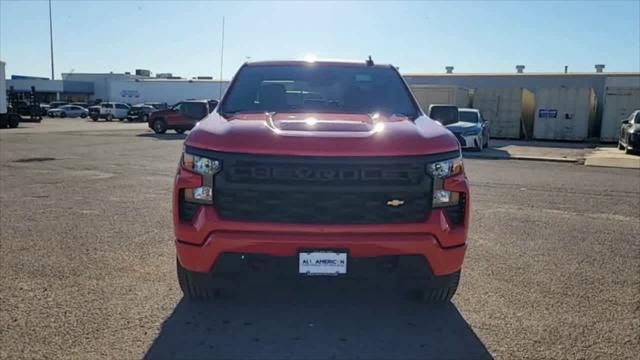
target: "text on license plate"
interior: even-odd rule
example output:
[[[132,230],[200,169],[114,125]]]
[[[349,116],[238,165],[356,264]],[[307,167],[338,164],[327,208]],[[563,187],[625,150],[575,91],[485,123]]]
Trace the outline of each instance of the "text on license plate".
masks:
[[[331,275],[346,274],[347,270],[347,253],[329,252],[299,252],[299,273],[310,275]]]

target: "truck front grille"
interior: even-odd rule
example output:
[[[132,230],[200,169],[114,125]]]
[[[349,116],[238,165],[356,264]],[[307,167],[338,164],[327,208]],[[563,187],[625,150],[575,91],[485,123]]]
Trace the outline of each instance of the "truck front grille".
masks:
[[[386,157],[325,157],[254,155],[208,151],[187,147],[188,152],[222,161],[222,170],[214,177],[214,205],[221,219],[239,221],[308,224],[382,224],[415,223],[425,221],[431,208],[432,180],[424,171],[428,163],[458,156],[457,152],[426,156]]]
[[[424,221],[429,211],[428,191],[389,192],[385,191],[350,191],[329,189],[320,191],[308,190],[302,188],[276,191],[270,190],[233,190],[217,188],[214,201],[216,207],[223,218],[232,220],[287,223],[330,224],[365,224],[388,223],[411,223]],[[405,203],[398,207],[391,207],[386,203],[394,199],[400,199]]]
[[[326,157],[257,155],[219,152],[186,147],[186,152],[222,161],[222,169],[214,178],[214,206],[222,219],[238,221],[307,224],[383,224],[416,223],[425,221],[430,211],[433,185],[432,180],[424,171],[429,163],[459,156],[458,151],[454,152],[423,156],[383,157]]]

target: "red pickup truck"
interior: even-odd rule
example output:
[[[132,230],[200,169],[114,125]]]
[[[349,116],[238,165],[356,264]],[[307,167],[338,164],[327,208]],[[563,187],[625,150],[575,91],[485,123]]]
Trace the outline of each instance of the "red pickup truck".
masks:
[[[378,271],[395,272],[401,283],[424,301],[448,301],[456,291],[466,247],[470,203],[468,182],[464,172],[459,142],[446,128],[424,115],[398,71],[391,65],[379,65],[368,62],[324,62],[280,61],[247,63],[240,68],[218,107],[194,128],[186,139],[175,181],[173,200],[173,215],[179,284],[186,297],[198,299],[216,297],[221,289],[233,285],[232,275],[250,269],[281,271],[297,276],[360,276]]]

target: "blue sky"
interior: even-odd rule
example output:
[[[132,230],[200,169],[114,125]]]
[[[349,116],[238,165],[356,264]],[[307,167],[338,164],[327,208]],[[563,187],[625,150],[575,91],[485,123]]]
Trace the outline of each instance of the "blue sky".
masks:
[[[219,75],[222,15],[226,18],[223,78],[230,78],[249,56],[251,60],[299,58],[311,53],[319,57],[361,59],[371,54],[376,62],[394,63],[403,72],[443,72],[444,65],[454,65],[457,72],[513,72],[515,64],[527,64],[526,72],[561,71],[567,64],[570,71],[593,71],[593,64],[604,63],[607,71],[640,71],[640,1],[532,2],[507,1],[489,2],[233,2],[186,1],[53,1],[55,61],[56,78],[63,72],[125,72],[140,68],[182,76]],[[0,58],[7,63],[7,74],[50,76],[48,6],[46,1],[0,1]]]

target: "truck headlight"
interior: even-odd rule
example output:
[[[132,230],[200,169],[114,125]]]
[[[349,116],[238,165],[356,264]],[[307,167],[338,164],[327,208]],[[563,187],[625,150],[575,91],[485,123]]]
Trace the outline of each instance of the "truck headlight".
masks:
[[[456,158],[432,163],[427,166],[427,172],[435,178],[443,179],[452,176],[456,175],[462,172],[463,168],[463,164],[461,156]]]
[[[184,152],[181,160],[181,164],[185,169],[204,175],[213,175],[220,171],[222,167],[221,161],[191,154]]]
[[[461,156],[454,158],[429,164],[427,167],[427,173],[432,176],[434,181],[433,185],[432,206],[435,207],[445,207],[454,206],[459,203],[460,193],[456,192],[452,192],[444,189],[444,179],[462,173],[463,169],[463,164]]]

